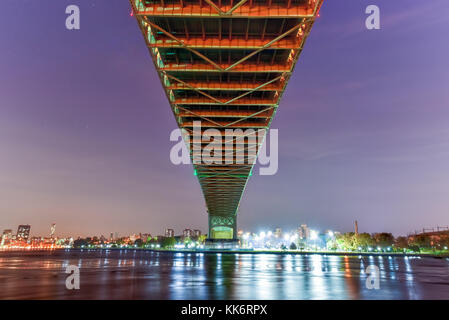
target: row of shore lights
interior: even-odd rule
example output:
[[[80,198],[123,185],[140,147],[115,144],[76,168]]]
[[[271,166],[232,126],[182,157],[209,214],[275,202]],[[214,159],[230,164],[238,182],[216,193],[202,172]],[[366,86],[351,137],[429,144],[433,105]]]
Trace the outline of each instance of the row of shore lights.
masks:
[[[273,232],[271,231],[266,232],[262,231],[257,236],[257,233],[254,237],[254,240],[259,241],[257,240],[262,240],[266,238],[269,238],[273,236]],[[298,236],[299,235],[295,233],[291,234],[287,233],[283,237],[285,241],[293,241],[297,240]],[[310,230],[310,240],[314,240],[318,239],[318,235],[319,233],[315,230]],[[247,240],[250,238],[251,234],[250,232],[246,232],[243,236],[243,240]],[[332,238],[334,237],[334,233],[330,230],[327,235]]]

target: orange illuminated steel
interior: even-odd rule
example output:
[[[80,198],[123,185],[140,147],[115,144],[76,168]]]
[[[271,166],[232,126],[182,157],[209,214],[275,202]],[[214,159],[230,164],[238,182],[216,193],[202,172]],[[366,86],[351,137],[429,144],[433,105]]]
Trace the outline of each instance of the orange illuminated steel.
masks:
[[[214,164],[194,162],[194,168],[204,194],[209,218],[209,241],[232,241],[236,239],[236,218],[241,198],[256,159],[252,151],[258,152],[263,139],[258,139],[256,143],[245,134],[246,129],[268,129],[275,114],[281,97],[322,4],[322,0],[144,0],[130,0],[133,12],[147,45],[176,119],[180,128],[186,129],[191,138],[196,136],[194,124],[201,120],[200,134],[213,127],[223,133],[228,129],[236,129],[233,140],[246,137],[243,144],[225,147],[223,157],[228,155],[237,158],[237,153],[242,152],[245,163]],[[196,149],[191,141],[188,145],[192,157],[200,155],[205,147],[211,144],[200,141],[200,149]]]

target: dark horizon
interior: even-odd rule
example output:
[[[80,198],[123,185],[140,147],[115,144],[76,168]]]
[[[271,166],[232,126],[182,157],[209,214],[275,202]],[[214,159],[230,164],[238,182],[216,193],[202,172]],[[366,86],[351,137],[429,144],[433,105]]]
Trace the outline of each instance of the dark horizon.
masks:
[[[142,233],[161,234],[165,228],[207,230],[207,215],[203,197],[191,165],[175,166],[169,160],[170,149],[174,144],[168,138],[176,124],[135,19],[130,16],[129,1],[8,1],[0,5],[0,146],[0,229],[17,230],[18,224],[30,224],[32,235],[49,235],[51,223],[57,223],[56,236],[77,236]],[[358,220],[360,232],[390,232],[397,236],[423,228],[448,225],[449,151],[448,67],[449,45],[446,34],[449,18],[443,14],[449,9],[448,1],[436,0],[431,3],[379,0],[375,2],[381,9],[381,30],[367,30],[364,25],[367,2],[326,2],[301,55],[272,125],[279,133],[279,172],[273,176],[253,175],[250,179],[239,210],[238,228],[256,232],[277,227],[290,231],[303,223],[320,230],[352,231],[354,220]],[[65,29],[65,7],[70,4],[79,5],[81,12],[81,28],[78,32]]]

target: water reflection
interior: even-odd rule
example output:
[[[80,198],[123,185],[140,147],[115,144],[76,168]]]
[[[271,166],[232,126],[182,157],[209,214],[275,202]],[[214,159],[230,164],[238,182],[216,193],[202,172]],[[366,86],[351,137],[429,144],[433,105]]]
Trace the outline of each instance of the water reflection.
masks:
[[[136,250],[62,250],[50,252],[8,252],[0,253],[0,299],[19,299],[449,299],[449,261],[445,259],[386,256],[351,256],[251,254],[166,253]],[[78,265],[81,271],[81,291],[70,291],[65,289],[65,268],[69,265]],[[366,286],[367,277],[366,268],[373,265],[378,267],[380,272],[380,290],[369,290]]]

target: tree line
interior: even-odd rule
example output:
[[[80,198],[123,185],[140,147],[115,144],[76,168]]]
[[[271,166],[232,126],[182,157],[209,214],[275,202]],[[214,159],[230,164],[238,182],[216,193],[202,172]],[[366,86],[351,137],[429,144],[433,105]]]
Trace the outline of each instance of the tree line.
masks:
[[[400,236],[396,238],[390,233],[384,233],[386,232],[372,234],[366,233],[355,234],[354,232],[348,232],[337,236],[328,243],[328,248],[334,250],[357,251],[370,251],[374,250],[402,252],[409,251],[419,252],[433,250],[446,250],[449,246],[449,234],[445,235],[438,235],[420,234],[406,237],[404,236]]]

